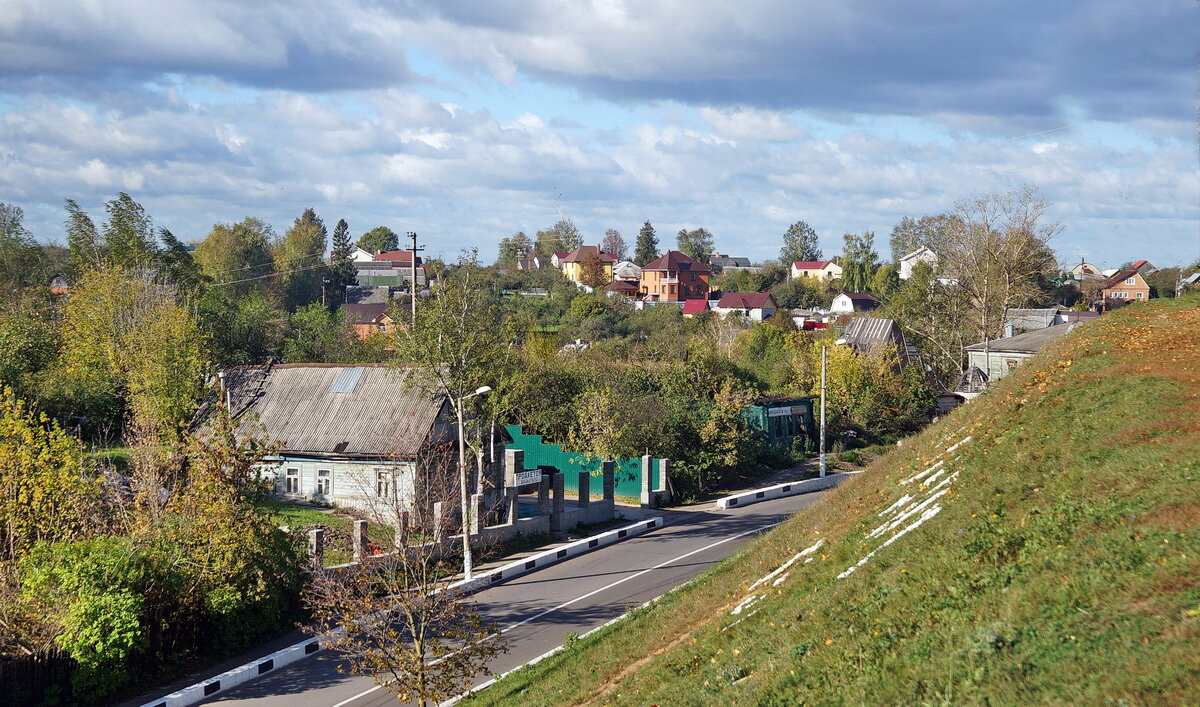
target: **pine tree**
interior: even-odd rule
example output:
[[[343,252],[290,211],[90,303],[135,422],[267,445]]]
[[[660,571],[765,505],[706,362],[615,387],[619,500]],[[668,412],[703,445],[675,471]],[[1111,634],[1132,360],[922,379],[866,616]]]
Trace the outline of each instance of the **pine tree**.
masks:
[[[637,238],[635,249],[634,262],[639,266],[644,266],[659,256],[658,248],[660,244],[655,234],[655,230],[649,221],[646,221],[642,227]]]
[[[352,246],[347,222],[341,218],[335,227],[332,238],[332,249],[331,264],[329,276],[329,294],[331,306],[343,301],[346,288],[357,284],[357,270],[351,258]]]

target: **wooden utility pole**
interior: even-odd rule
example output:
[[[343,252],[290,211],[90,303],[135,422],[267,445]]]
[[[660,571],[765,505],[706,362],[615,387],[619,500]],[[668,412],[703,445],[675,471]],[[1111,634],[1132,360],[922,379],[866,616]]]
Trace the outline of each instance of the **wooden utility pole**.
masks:
[[[425,248],[417,248],[417,234],[414,232],[409,232],[405,235],[412,240],[411,253],[411,269],[410,292],[411,316],[411,324],[415,329],[416,323],[416,319],[417,275],[417,253]]]

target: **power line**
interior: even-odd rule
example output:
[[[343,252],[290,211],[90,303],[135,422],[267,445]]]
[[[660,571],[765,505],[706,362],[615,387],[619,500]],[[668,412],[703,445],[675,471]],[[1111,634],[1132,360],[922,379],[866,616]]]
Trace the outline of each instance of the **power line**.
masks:
[[[326,267],[324,261],[317,264],[306,267],[274,272],[263,275],[231,281],[213,283],[217,286],[221,286],[246,282],[274,277],[287,274],[312,270],[319,268]]]

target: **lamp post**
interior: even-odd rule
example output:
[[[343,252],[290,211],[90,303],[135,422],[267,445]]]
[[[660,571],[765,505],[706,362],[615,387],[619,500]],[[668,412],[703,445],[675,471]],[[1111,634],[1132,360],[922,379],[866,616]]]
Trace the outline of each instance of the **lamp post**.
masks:
[[[461,397],[455,402],[458,434],[459,476],[460,502],[462,526],[461,528],[464,570],[464,579],[468,580],[472,579],[472,567],[473,563],[470,542],[470,533],[471,523],[470,519],[471,505],[469,501],[468,490],[467,471],[465,457],[464,408],[463,404],[469,398],[488,393],[492,390],[490,386],[481,386],[472,393]]]
[[[827,468],[826,463],[826,351],[827,347],[823,343],[821,351],[821,395],[819,455],[819,477],[825,477]],[[844,337],[835,341],[835,345],[843,345],[849,342]]]

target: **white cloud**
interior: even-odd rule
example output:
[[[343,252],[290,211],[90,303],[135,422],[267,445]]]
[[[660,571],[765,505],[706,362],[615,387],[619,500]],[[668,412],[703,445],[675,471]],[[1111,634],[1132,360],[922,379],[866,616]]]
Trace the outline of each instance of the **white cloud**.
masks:
[[[785,118],[778,112],[741,107],[733,108],[715,108],[703,107],[699,109],[700,115],[711,127],[717,135],[732,140],[788,141],[804,135],[804,131],[793,122]]]

